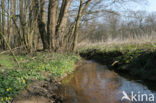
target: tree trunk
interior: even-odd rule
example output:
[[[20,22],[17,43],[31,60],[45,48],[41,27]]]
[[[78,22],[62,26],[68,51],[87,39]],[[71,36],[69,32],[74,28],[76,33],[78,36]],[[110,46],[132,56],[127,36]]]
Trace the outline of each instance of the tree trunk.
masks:
[[[40,8],[39,11],[38,18],[37,23],[38,21],[38,26],[41,38],[43,45],[43,49],[46,50],[44,49],[49,49],[49,42],[46,30],[46,25],[44,21],[44,17],[45,11],[44,10],[45,4],[45,0],[40,0],[40,3],[37,3],[38,8]]]
[[[20,0],[19,2],[20,12],[20,30],[21,44],[19,45],[25,45],[28,49],[27,44],[28,46],[27,42],[26,37],[25,39],[26,33],[26,27],[25,29],[26,24],[25,26],[26,22],[24,12],[24,0]]]
[[[2,22],[1,19],[0,20],[0,34],[2,31],[2,24],[1,26]],[[2,37],[0,35],[0,48],[2,48]],[[1,18],[2,12],[2,9],[0,5],[0,18]]]
[[[57,43],[59,44],[56,44],[56,47],[60,49],[59,51],[63,50],[65,46],[63,45],[65,45],[64,41],[64,37],[66,33],[67,27],[68,18],[69,14],[69,10],[72,0],[63,0],[61,7],[60,13],[58,19],[56,27],[56,32],[55,36],[56,34],[56,39],[58,42]]]
[[[13,1],[13,19],[12,17],[13,25],[13,45],[14,47],[18,46],[18,40],[19,42],[18,37],[20,34],[20,32],[17,25],[16,24],[16,14],[17,10],[16,12],[17,7],[16,6],[17,4],[17,0],[10,0]]]
[[[10,35],[9,40],[10,42],[9,43],[12,49],[13,47],[13,40],[14,42],[13,37],[13,33],[14,35],[13,30],[13,23],[12,19],[14,15],[14,11],[13,8],[14,10],[13,0],[11,0],[11,11],[10,18],[11,16],[10,21]]]
[[[2,32],[4,35],[5,37],[6,35],[6,28],[4,27],[6,27],[5,23],[6,25],[5,21],[6,23],[5,18],[5,0],[3,0],[1,1],[2,11]],[[3,39],[2,43],[2,47],[4,51],[6,48],[4,41]]]
[[[34,52],[35,51],[37,50],[37,46],[38,44],[37,45],[38,41],[39,34],[38,36],[39,32],[38,33],[39,30],[37,26],[39,25],[37,23],[39,10],[38,6],[35,5],[38,5],[38,1],[34,1],[36,0],[32,1],[33,3],[33,8],[32,9],[33,13],[32,17],[33,15],[32,22],[30,30],[31,32],[31,27],[33,31],[32,34],[32,44],[31,44]],[[31,21],[30,20],[30,22],[31,22]]]
[[[8,16],[7,17],[7,27],[8,39],[8,43],[10,46],[10,0],[8,0],[8,7],[7,12]]]
[[[80,3],[79,9],[77,17],[75,21],[75,25],[73,29],[73,34],[74,32],[73,36],[74,34],[74,40],[72,50],[75,51],[76,51],[77,44],[78,38],[78,32],[77,31],[80,25],[80,22],[81,18],[88,7],[91,2],[91,0],[86,1],[85,5],[84,2],[84,0],[81,0]]]
[[[54,51],[58,48],[56,48],[56,43],[59,41],[56,41],[55,36],[56,30],[57,18],[57,14],[58,0],[49,0],[48,14],[48,18],[47,31],[48,38],[50,38],[49,41],[49,47],[50,51]]]

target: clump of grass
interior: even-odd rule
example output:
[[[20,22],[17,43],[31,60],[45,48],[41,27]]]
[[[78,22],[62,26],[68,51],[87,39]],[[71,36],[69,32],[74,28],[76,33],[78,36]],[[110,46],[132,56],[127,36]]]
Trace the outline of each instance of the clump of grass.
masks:
[[[10,55],[6,55],[0,56],[0,60],[4,60],[0,62],[2,66],[0,68],[0,103],[7,103],[11,101],[14,97],[16,95],[30,84],[32,80],[46,80],[51,78],[47,78],[51,76],[52,76],[56,78],[63,76],[66,73],[72,72],[73,70],[73,68],[76,62],[80,59],[79,56],[78,56],[74,54],[65,54],[47,53],[36,53],[35,56],[27,56],[25,55],[21,56],[17,56],[18,60],[20,61],[21,69],[16,69],[16,67],[15,63]]]

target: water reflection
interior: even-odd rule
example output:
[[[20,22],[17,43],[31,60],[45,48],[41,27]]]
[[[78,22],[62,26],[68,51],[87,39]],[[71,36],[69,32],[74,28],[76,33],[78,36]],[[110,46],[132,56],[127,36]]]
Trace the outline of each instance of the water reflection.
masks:
[[[64,81],[63,82],[64,86],[63,86],[61,91],[63,95],[64,103],[123,103],[120,101],[122,96],[121,92],[123,91],[123,90],[130,93],[132,91],[139,91],[145,93],[151,93],[151,91],[147,89],[148,88],[140,84],[134,83],[136,82],[129,81],[119,76],[119,75],[112,71],[108,70],[106,66],[103,66],[96,63],[90,62],[89,62],[85,64],[79,67],[78,66],[78,71],[74,73],[74,76],[70,77],[66,78]],[[67,81],[68,79],[68,82],[64,82],[65,81]],[[130,103],[128,102],[123,102],[126,103]]]

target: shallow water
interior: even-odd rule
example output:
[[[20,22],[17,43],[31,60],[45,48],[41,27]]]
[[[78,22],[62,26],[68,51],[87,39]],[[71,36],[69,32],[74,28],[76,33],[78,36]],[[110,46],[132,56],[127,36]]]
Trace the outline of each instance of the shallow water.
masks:
[[[142,94],[147,94],[148,98],[147,96],[148,99],[150,94],[151,94],[155,96],[156,94],[156,92],[148,89],[147,87],[141,84],[134,81],[129,80],[124,78],[120,76],[116,73],[112,71],[108,70],[108,68],[107,67],[96,63],[91,61],[89,61],[84,64],[78,67],[76,72],[66,78],[62,81],[63,86],[61,90],[61,93],[64,100],[63,99],[63,103],[129,103],[133,102],[129,100],[124,99],[122,102],[121,99],[123,96],[123,91],[125,91],[130,98],[132,92],[133,92],[138,95],[137,96],[137,101],[143,99],[143,101],[139,102],[133,101],[135,103],[156,103],[156,101],[154,102],[150,102],[146,100],[146,97],[144,98],[138,98],[140,94],[140,97],[141,97]]]

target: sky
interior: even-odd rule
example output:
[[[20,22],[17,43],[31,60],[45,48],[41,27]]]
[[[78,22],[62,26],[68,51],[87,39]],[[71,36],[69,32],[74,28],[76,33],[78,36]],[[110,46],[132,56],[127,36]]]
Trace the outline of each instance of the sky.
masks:
[[[123,6],[129,9],[136,11],[141,10],[151,12],[156,12],[156,0],[139,0],[141,1],[138,0],[138,2],[132,2],[128,4],[126,4]],[[125,6],[125,5],[126,5],[127,6]]]
[[[149,2],[146,8],[148,12],[149,10],[151,12],[152,11],[156,11],[156,0],[148,0]]]
[[[156,0],[136,0],[136,2],[127,2],[129,3],[126,2],[120,5],[119,3],[118,7],[116,4],[113,9],[113,10],[121,12],[119,11],[125,11],[125,10],[129,11],[133,10],[134,11],[143,11],[152,12],[156,12]],[[111,9],[113,8],[111,7],[110,7]],[[119,9],[116,9],[117,8]]]

